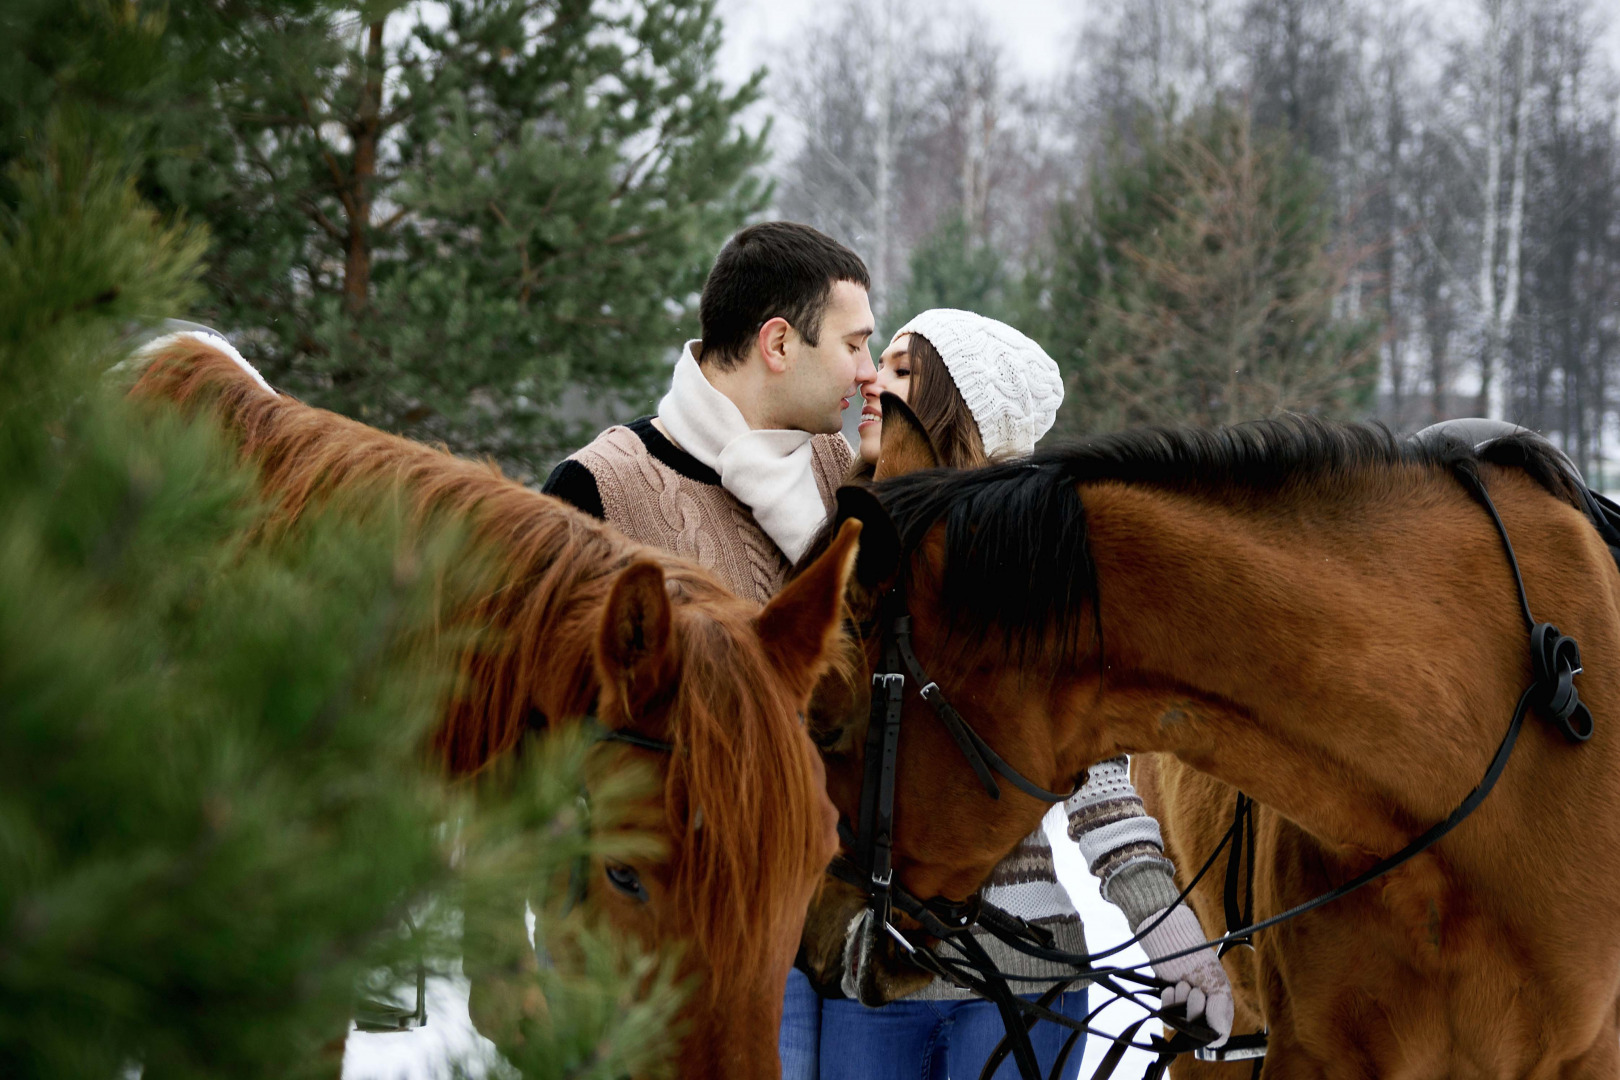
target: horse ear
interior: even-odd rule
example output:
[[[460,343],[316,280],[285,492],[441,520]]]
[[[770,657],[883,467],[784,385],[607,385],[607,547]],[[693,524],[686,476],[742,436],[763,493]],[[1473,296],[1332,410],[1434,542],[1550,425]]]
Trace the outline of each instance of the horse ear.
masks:
[[[930,436],[916,415],[904,401],[892,393],[884,392],[880,398],[883,416],[879,457],[875,467],[874,480],[882,480],[920,470],[939,467],[940,456]]]
[[[823,668],[841,622],[843,596],[857,556],[863,526],[859,520],[845,520],[828,548],[800,574],[787,583],[754,620],[764,647],[779,671],[791,678],[804,677],[803,689],[807,694]]]
[[[615,580],[604,609],[597,642],[597,659],[602,688],[612,691],[630,718],[634,718],[673,677],[672,614],[662,567],[650,561],[636,561],[624,569]],[[625,717],[602,716],[605,723],[623,722]]]
[[[863,527],[859,552],[854,575],[856,581],[865,589],[874,589],[892,579],[898,570],[901,553],[901,544],[897,529],[881,503],[869,488],[857,485],[840,487],[836,494],[836,519],[840,524],[857,520]]]

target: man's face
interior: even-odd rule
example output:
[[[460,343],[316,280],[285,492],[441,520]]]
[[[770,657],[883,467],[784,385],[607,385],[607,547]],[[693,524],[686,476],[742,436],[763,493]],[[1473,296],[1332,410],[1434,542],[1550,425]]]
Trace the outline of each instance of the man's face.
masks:
[[[860,397],[862,387],[876,376],[868,341],[875,327],[866,289],[857,284],[841,280],[835,283],[823,317],[817,346],[809,346],[797,332],[789,331],[785,345],[790,364],[774,405],[779,426],[821,434],[841,431],[843,410]]]

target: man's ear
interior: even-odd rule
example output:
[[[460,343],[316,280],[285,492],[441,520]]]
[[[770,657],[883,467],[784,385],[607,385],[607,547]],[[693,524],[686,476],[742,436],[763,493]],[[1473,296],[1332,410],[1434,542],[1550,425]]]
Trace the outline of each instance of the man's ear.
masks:
[[[836,496],[836,520],[841,528],[848,521],[857,521],[862,525],[861,540],[854,576],[857,583],[870,591],[891,581],[898,572],[901,553],[901,541],[893,521],[872,491],[862,485],[847,485],[838,489]]]
[[[764,647],[779,671],[790,679],[801,681],[801,689],[807,695],[829,660],[833,643],[841,624],[844,592],[855,564],[863,528],[857,519],[842,521],[836,535],[826,551],[782,588],[754,620]]]
[[[769,371],[779,374],[787,370],[789,364],[787,353],[788,335],[793,332],[791,325],[783,317],[775,317],[766,321],[760,328],[756,337],[757,347]]]
[[[636,721],[649,703],[662,694],[673,680],[672,613],[662,568],[651,561],[636,561],[620,572],[612,587],[602,615],[597,645],[597,664],[605,701],[610,698],[623,708],[624,716],[602,716],[603,722],[612,725]]]
[[[880,398],[883,417],[879,457],[875,468],[874,479],[882,480],[920,470],[939,467],[940,458],[931,438],[915,414],[904,401],[892,393],[884,392]]]

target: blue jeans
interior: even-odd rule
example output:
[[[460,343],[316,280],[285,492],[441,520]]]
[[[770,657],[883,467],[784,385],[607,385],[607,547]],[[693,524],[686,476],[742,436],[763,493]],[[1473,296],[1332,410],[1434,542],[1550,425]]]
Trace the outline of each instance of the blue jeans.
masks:
[[[976,1080],[988,1059],[1006,1033],[999,1012],[991,1002],[977,999],[937,1001],[900,1001],[872,1010],[847,999],[822,1001],[819,1080]],[[1049,1022],[1037,1022],[1030,1036],[1044,1076],[1051,1068],[1071,1031]],[[1062,994],[1052,1006],[1053,1010],[1078,1021],[1087,1015],[1087,990],[1083,988]],[[1085,1035],[1081,1034],[1066,1060],[1061,1080],[1074,1080],[1080,1071]],[[994,1075],[997,1080],[1019,1080],[1018,1068],[1010,1054]],[[789,1072],[784,1054],[784,1080],[811,1074]]]
[[[782,1080],[818,1080],[822,1009],[823,1001],[800,970],[791,967],[787,979],[782,1022],[779,1035],[779,1052],[782,1064]]]

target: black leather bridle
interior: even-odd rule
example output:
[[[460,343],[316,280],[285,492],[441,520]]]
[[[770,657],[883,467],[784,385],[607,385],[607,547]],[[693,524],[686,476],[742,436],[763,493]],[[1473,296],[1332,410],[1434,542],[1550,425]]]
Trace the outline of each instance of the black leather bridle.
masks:
[[[918,659],[911,643],[911,619],[903,590],[895,588],[880,601],[880,616],[861,634],[864,638],[879,624],[883,626],[882,664],[871,676],[871,698],[858,826],[853,831],[846,820],[839,823],[840,837],[853,849],[854,859],[836,856],[828,872],[867,892],[873,930],[888,934],[918,967],[950,983],[971,990],[997,1005],[1008,1035],[986,1065],[983,1076],[988,1079],[1010,1052],[1025,1078],[1040,1080],[1040,1069],[1029,1034],[1035,1020],[1046,1019],[1074,1030],[1051,1075],[1058,1076],[1077,1038],[1099,1009],[1081,1022],[1050,1009],[1054,1000],[1082,974],[1122,997],[1135,997],[1120,981],[1157,991],[1167,985],[1161,980],[1126,969],[1096,970],[1090,964],[1130,945],[1087,956],[1056,950],[1051,933],[974,896],[964,901],[918,897],[893,880],[893,806],[899,736],[907,677],[943,724],[991,800],[1001,799],[997,775],[1032,798],[1048,803],[1063,803],[1079,791],[1079,782],[1066,794],[1041,787],[1000,756],[952,705]],[[1176,1013],[1150,1009],[1149,1015],[1115,1038],[1117,1052],[1106,1055],[1096,1080],[1110,1075],[1128,1046],[1185,1051],[1213,1040],[1215,1031]],[[977,927],[1026,954],[1078,967],[1077,976],[1055,982],[1035,1003],[1023,1000],[1009,983],[1020,978],[1002,973],[971,932]],[[960,962],[909,942],[891,923],[895,908],[914,919],[926,933],[952,946],[964,956]],[[1155,1017],[1179,1032],[1173,1041],[1152,1034],[1149,1046],[1132,1042],[1141,1026]]]
[[[1079,790],[1078,784],[1068,794],[1052,791],[1035,784],[993,750],[954,708],[936,682],[929,677],[911,646],[911,620],[902,590],[895,590],[883,599],[884,615],[883,665],[871,676],[871,699],[859,823],[853,844],[864,885],[872,896],[868,906],[880,923],[888,922],[892,901],[893,806],[899,736],[907,675],[955,741],[989,797],[999,801],[1001,790],[996,775],[1031,797],[1051,804],[1065,801]],[[939,898],[925,903],[953,921],[961,921],[960,906]]]
[[[900,724],[908,674],[951,735],[991,798],[1000,798],[994,772],[1034,798],[1056,803],[1071,797],[1039,787],[997,755],[949,703],[918,661],[911,647],[911,620],[903,591],[897,588],[882,600],[883,664],[874,674],[859,822],[854,833],[841,821],[840,834],[853,849],[853,859],[835,858],[830,873],[867,891],[873,931],[890,934],[921,969],[996,1002],[1009,1033],[980,1076],[988,1080],[1010,1050],[1026,1080],[1042,1080],[1027,1030],[1041,1018],[1073,1029],[1051,1075],[1057,1076],[1073,1045],[1097,1010],[1080,1022],[1046,1007],[1075,979],[1085,977],[1125,997],[1115,978],[1150,986],[1164,984],[1123,967],[1095,967],[1095,963],[1137,942],[1158,923],[1142,927],[1130,941],[1099,953],[1075,954],[1053,948],[1049,934],[975,897],[967,901],[920,900],[893,880],[893,802]],[[1533,618],[1518,561],[1505,526],[1472,462],[1459,460],[1450,467],[1454,475],[1487,512],[1502,543],[1528,633],[1533,681],[1520,697],[1506,732],[1480,781],[1451,814],[1375,865],[1334,889],[1260,922],[1252,922],[1253,827],[1250,801],[1241,793],[1231,829],[1176,902],[1183,903],[1229,843],[1235,857],[1247,830],[1251,896],[1247,911],[1238,912],[1236,858],[1228,860],[1227,935],[1179,952],[1155,958],[1155,962],[1251,942],[1254,934],[1333,902],[1379,878],[1434,845],[1476,810],[1502,776],[1527,714],[1533,708],[1571,743],[1583,743],[1593,735],[1593,719],[1572,682],[1582,669],[1578,644],[1552,625]],[[1009,981],[971,935],[977,926],[1027,956],[1073,967],[1076,973],[1031,1004],[1010,991]],[[1203,1025],[1154,1011],[1116,1036],[1093,1080],[1107,1079],[1144,1023],[1156,1017],[1179,1032],[1172,1040],[1153,1035],[1147,1048],[1159,1054],[1147,1077],[1160,1077],[1174,1056],[1213,1040],[1213,1032]],[[919,922],[927,934],[953,946],[963,956],[960,961],[906,940],[889,920],[895,906]],[[1252,1039],[1243,1056],[1263,1056],[1264,1037]],[[1596,518],[1593,523],[1612,546],[1620,536]],[[1234,916],[1245,925],[1231,928]]]

